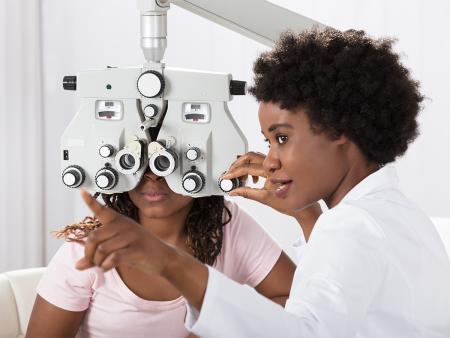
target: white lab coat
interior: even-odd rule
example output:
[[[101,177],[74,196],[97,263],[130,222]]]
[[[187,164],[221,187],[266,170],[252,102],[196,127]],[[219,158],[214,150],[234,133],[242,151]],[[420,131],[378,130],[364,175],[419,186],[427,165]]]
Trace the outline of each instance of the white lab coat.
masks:
[[[317,222],[307,244],[297,248],[301,257],[294,278],[290,296],[285,309],[273,303],[246,286],[233,282],[211,268],[201,313],[188,306],[187,328],[203,338],[214,337],[305,337],[360,337],[375,338],[450,337],[450,263],[441,240],[429,218],[399,191],[398,181],[394,167],[386,166],[366,178],[351,190],[337,206],[323,213]]]

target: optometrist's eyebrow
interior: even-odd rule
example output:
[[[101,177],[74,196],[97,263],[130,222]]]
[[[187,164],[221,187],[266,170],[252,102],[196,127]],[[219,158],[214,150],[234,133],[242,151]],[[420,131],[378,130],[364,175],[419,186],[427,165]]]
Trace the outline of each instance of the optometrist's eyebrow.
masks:
[[[275,130],[279,128],[291,128],[292,130],[293,126],[292,125],[284,123],[285,124],[277,124],[271,125],[268,129],[269,132],[273,132]]]

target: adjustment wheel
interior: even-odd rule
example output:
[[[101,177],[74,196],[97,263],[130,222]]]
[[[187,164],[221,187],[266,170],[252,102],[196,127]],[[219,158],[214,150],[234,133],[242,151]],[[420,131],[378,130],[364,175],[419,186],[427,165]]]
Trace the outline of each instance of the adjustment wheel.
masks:
[[[186,158],[190,160],[190,161],[194,161],[198,159],[200,156],[200,149],[196,147],[190,147],[186,152]]]
[[[101,157],[106,158],[107,158],[113,155],[114,151],[114,147],[113,149],[112,145],[106,144],[107,145],[102,145],[99,149],[99,153]]]
[[[141,74],[138,79],[137,84],[137,88],[141,95],[148,98],[153,98],[159,96],[163,91],[165,87],[165,83],[163,75],[157,71],[151,70],[152,71],[147,71]]]
[[[118,181],[118,176],[115,170],[110,168],[104,168],[100,170],[96,173],[95,180],[96,186],[103,190],[109,190],[113,189],[116,185]]]
[[[200,172],[196,171],[192,171],[185,174],[182,179],[182,185],[185,191],[192,194],[197,193],[202,190],[205,184],[205,180],[203,175]]]
[[[63,183],[67,186],[71,188],[76,188],[78,187],[84,182],[85,176],[83,169],[78,166],[74,165],[68,167],[63,171],[62,176]]]
[[[238,178],[228,179],[222,179],[220,178],[218,182],[219,187],[223,192],[227,193],[235,189],[240,186],[240,182]]]
[[[148,104],[144,109],[144,116],[147,118],[151,118],[155,117],[158,113],[158,107],[154,104]]]

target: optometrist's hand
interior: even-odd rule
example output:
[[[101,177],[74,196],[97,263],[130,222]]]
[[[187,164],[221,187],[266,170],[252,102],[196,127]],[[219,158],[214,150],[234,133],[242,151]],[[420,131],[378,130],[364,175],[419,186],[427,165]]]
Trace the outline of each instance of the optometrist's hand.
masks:
[[[253,152],[248,152],[237,159],[222,178],[229,179],[237,177],[245,184],[250,175],[255,184],[261,176],[266,179],[263,188],[254,188],[243,186],[235,189],[228,194],[231,196],[239,196],[257,201],[271,207],[280,212],[296,218],[300,223],[305,220],[313,224],[322,212],[319,203],[315,203],[309,207],[301,211],[295,211],[287,209],[283,200],[279,198],[275,195],[275,191],[279,186],[270,182],[270,175],[263,167],[263,162],[265,158],[264,154]]]
[[[148,274],[157,274],[161,275],[169,260],[169,255],[172,248],[160,240],[150,232],[133,220],[99,203],[90,195],[86,191],[82,191],[82,199],[103,225],[102,227],[97,229],[89,234],[84,244],[85,250],[85,256],[76,263],[76,268],[82,270],[95,266],[101,267],[105,272],[117,266],[122,264],[134,267]]]

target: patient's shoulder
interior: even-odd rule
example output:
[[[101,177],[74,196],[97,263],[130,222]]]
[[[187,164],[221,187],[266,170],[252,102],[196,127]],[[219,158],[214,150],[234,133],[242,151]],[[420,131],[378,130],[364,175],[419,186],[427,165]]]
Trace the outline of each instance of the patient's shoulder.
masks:
[[[62,259],[72,261],[76,261],[80,259],[84,256],[84,245],[80,243],[73,241],[65,240],[61,245],[57,251],[54,257],[54,259]]]
[[[224,226],[222,248],[214,267],[236,281],[253,286],[257,285],[268,273],[272,268],[281,254],[281,248],[261,226],[246,212],[235,203],[226,200],[225,206],[231,211],[231,221]]]

